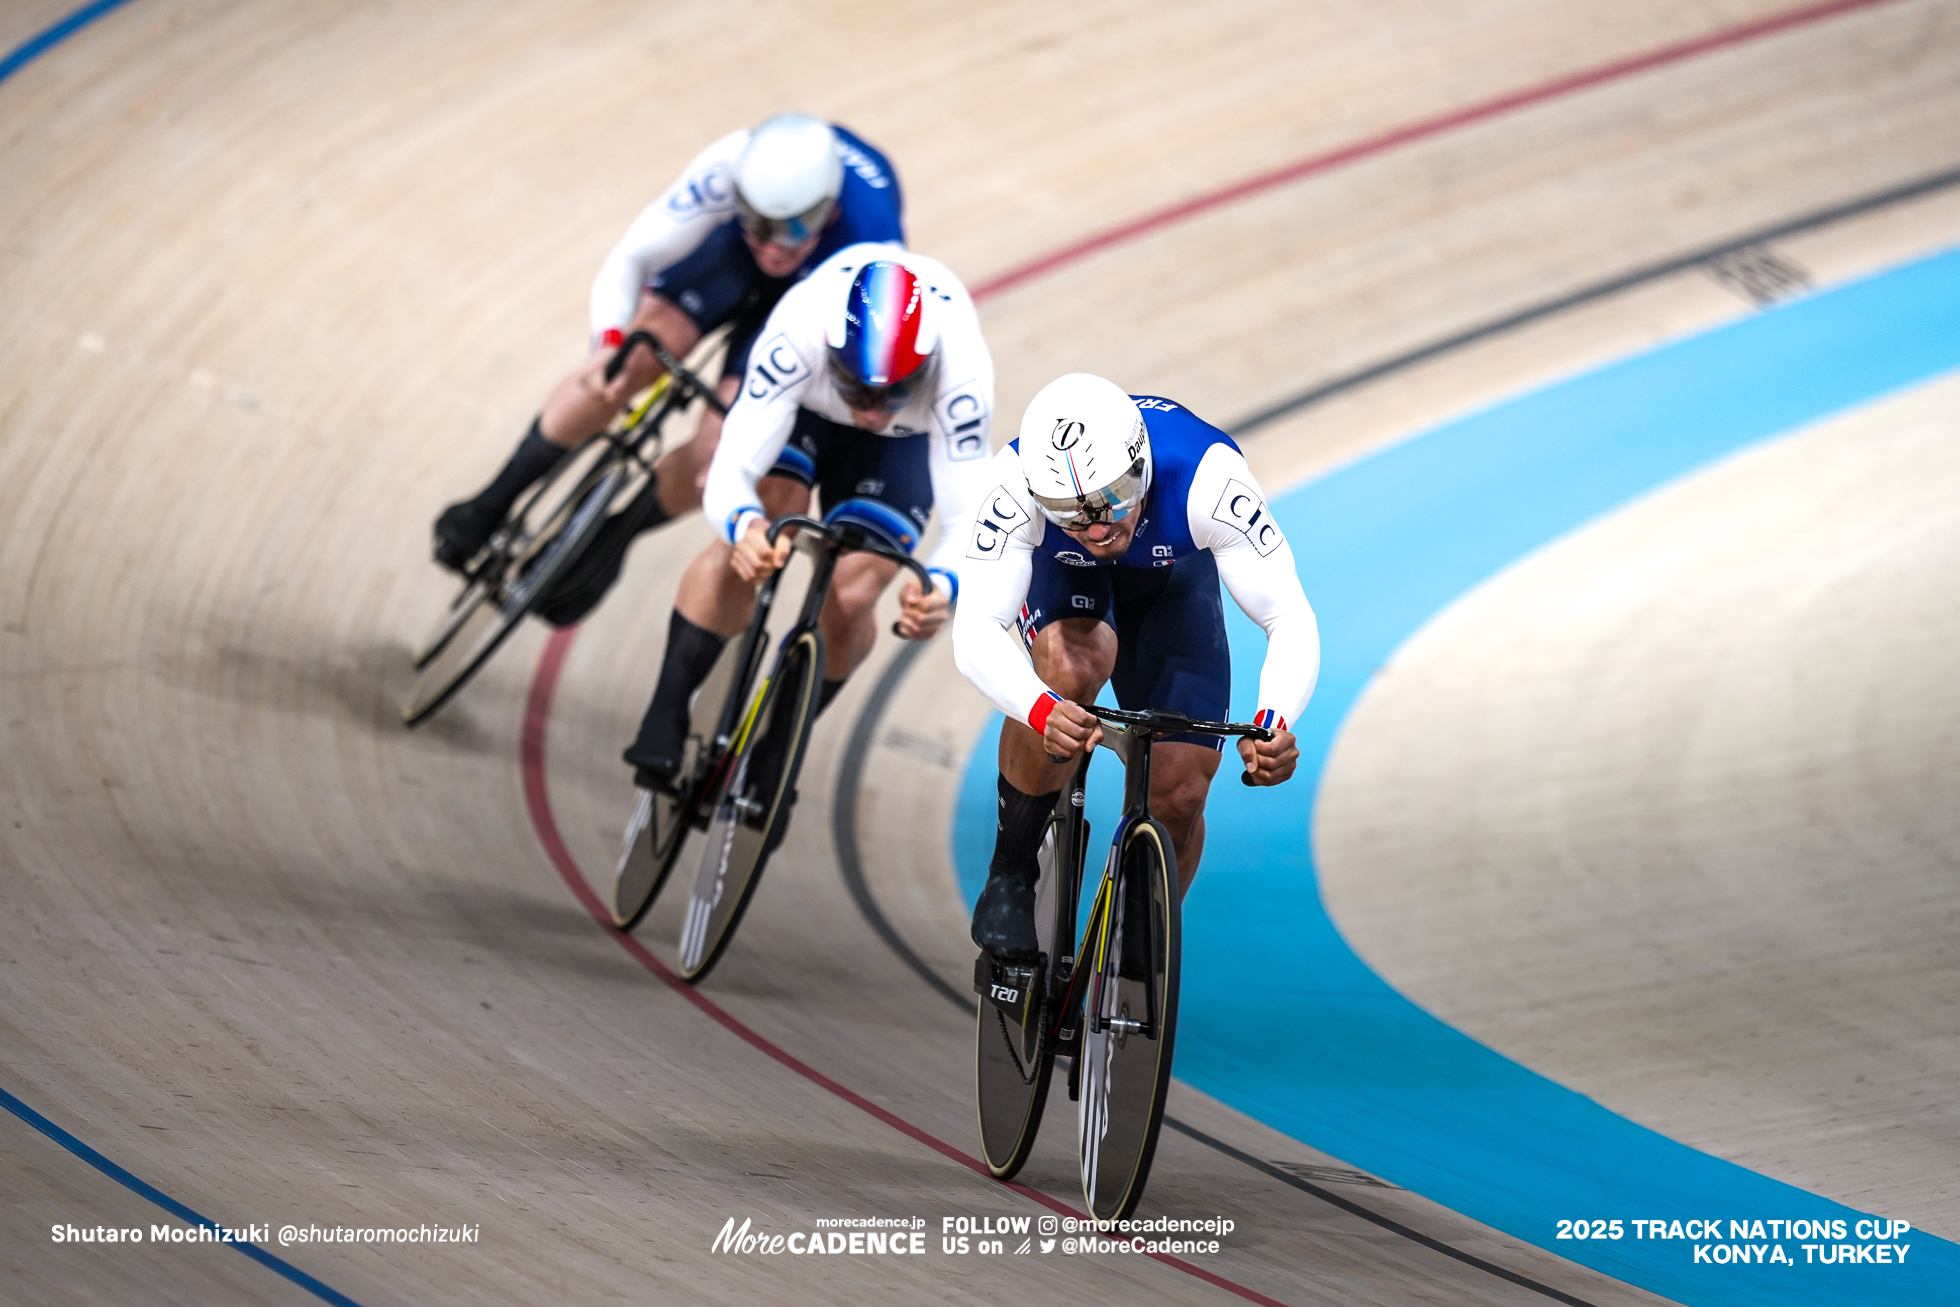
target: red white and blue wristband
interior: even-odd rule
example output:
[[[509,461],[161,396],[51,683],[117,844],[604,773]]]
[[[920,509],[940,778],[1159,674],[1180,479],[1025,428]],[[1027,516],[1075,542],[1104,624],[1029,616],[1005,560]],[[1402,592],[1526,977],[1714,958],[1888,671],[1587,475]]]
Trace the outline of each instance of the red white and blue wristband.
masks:
[[[1269,709],[1259,710],[1253,720],[1254,724],[1270,731],[1284,731],[1288,728],[1286,721],[1277,714],[1275,710]]]
[[[1043,695],[1036,701],[1027,714],[1027,722],[1038,735],[1045,733],[1046,723],[1055,706],[1062,702],[1061,697],[1052,691],[1044,691]]]
[[[624,337],[623,329],[618,327],[610,327],[603,330],[599,337],[598,343],[601,348],[616,349],[623,343]]]

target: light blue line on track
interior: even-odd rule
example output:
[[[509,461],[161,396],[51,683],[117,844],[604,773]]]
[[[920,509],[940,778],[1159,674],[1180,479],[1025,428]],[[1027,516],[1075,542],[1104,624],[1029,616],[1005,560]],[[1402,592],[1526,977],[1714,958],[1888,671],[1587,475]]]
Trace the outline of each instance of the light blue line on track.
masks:
[[[1350,950],[1320,904],[1309,834],[1322,768],[1336,733],[1376,669],[1440,609],[1497,571],[1635,497],[1733,451],[1960,366],[1960,250],[1791,303],[1500,405],[1343,467],[1274,501],[1320,620],[1325,653],[1318,692],[1299,726],[1301,774],[1281,792],[1214,787],[1203,873],[1186,907],[1186,966],[1176,1068],[1187,1082],[1303,1141],[1512,1235],[1694,1307],[1725,1305],[1950,1304],[1960,1299],[1960,1247],[1914,1230],[1905,1265],[1805,1265],[1796,1240],[1784,1239],[1797,1266],[1694,1265],[1686,1242],[1554,1240],[1556,1220],[1575,1218],[1859,1219],[1863,1214],[1684,1146],[1622,1118],[1472,1040],[1404,999]],[[993,727],[987,729],[966,769],[955,832],[956,864],[970,903],[991,855],[994,804]],[[1236,716],[1248,715],[1265,646],[1262,635],[1231,607]],[[1091,805],[1107,814],[1116,808],[1116,767],[1102,761]]]

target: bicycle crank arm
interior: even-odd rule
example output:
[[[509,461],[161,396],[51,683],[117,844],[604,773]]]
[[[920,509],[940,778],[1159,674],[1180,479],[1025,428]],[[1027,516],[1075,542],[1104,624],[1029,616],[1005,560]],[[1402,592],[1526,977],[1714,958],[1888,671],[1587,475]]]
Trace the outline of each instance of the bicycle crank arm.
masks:
[[[1041,988],[1041,961],[1024,966],[1002,963],[984,953],[975,959],[974,990],[1023,1029],[1027,1028],[1036,1010],[1035,999]]]

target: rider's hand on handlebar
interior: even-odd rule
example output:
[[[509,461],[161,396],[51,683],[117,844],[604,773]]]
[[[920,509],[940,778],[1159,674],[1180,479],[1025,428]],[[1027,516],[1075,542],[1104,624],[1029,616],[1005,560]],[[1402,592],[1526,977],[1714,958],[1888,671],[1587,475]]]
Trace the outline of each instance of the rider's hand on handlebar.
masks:
[[[615,378],[609,382],[606,377],[607,370],[616,352],[616,347],[602,344],[596,348],[580,370],[577,384],[587,393],[612,405],[622,405],[635,393],[648,385],[657,378],[661,370],[652,353],[643,346],[635,349]]]
[[[950,613],[950,605],[945,595],[935,586],[922,587],[916,577],[908,575],[902,583],[899,594],[901,614],[896,624],[897,634],[908,640],[930,640],[944,624]]]
[[[1065,760],[1094,748],[1103,739],[1103,732],[1099,721],[1083,707],[1071,701],[1062,700],[1049,712],[1044,733],[1044,746],[1052,759]]]
[[[1238,746],[1252,785],[1260,786],[1278,785],[1291,777],[1296,769],[1299,756],[1293,733],[1282,729],[1274,732],[1272,740],[1259,741],[1251,737],[1241,737]]]
[[[744,582],[752,584],[783,567],[787,562],[793,547],[792,533],[786,530],[772,546],[768,541],[768,523],[758,516],[751,521],[741,540],[735,545],[731,565]]]

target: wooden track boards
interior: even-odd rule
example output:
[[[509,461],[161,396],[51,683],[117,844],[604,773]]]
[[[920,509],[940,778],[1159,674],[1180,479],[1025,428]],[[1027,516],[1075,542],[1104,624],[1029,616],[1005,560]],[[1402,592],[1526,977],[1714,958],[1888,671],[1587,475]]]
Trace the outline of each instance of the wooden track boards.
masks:
[[[1774,5],[1247,6],[1230,11],[1124,5],[951,10],[893,26],[882,9],[836,15],[630,5],[238,8],[206,0],[136,0],[0,85],[0,376],[0,856],[12,911],[0,917],[0,1057],[9,1089],[137,1174],[220,1220],[481,1222],[476,1249],[287,1250],[292,1260],[360,1301],[575,1301],[678,1294],[907,1302],[1027,1289],[1213,1302],[1220,1292],[1155,1264],[1021,1268],[934,1260],[880,1275],[720,1264],[705,1251],[722,1217],[998,1212],[1001,1191],[766,1061],[657,985],[581,914],[539,856],[515,767],[538,635],[521,636],[453,707],[415,736],[394,724],[408,649],[445,586],[425,560],[428,519],[497,464],[549,382],[579,354],[586,279],[629,217],[706,138],[784,107],[830,113],[890,150],[906,183],[915,242],[976,283],[1112,223],[1275,166],[1533,84],[1778,12]],[[1097,256],[988,304],[1004,428],[1054,371],[1091,366],[1229,419],[1361,362],[1621,268],[1952,163],[1954,20],[1942,6],[1901,0],[1434,138]],[[967,1139],[966,1028],[878,947],[835,882],[823,781],[869,676],[826,719],[797,825],[712,989],[766,1037],[957,1146]],[[1277,1186],[1191,1143],[1167,1139],[1151,1194],[1169,1208],[1259,1211],[1212,1269],[1284,1300],[1517,1302],[1520,1292]],[[602,870],[625,806],[617,752],[652,681],[674,569],[704,538],[693,521],[651,540],[576,648],[551,726],[551,794],[580,865]],[[5,1117],[12,1295],[23,1300],[297,1300],[299,1291],[224,1249],[75,1252],[49,1245],[42,1227],[75,1211],[106,1222],[143,1206]],[[952,773],[919,758],[970,740],[975,702],[948,680],[939,647],[899,702],[915,744],[876,751],[866,820],[911,831],[869,869],[895,921],[955,978],[966,946],[943,858]],[[1534,350],[1496,341],[1469,376],[1447,361],[1409,392],[1386,387],[1286,424],[1253,451],[1270,479],[1405,430],[1410,422],[1729,308],[1723,292],[1687,282]],[[1366,1193],[1398,1219],[1599,1304],[1644,1298],[1403,1195]],[[1333,1163],[1195,1096],[1173,1109],[1263,1158]],[[1029,1179],[1069,1197],[1067,1113],[1056,1113]],[[39,3],[8,11],[8,45],[62,12]]]

